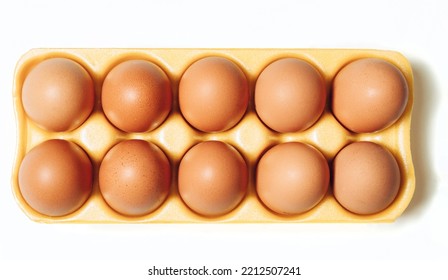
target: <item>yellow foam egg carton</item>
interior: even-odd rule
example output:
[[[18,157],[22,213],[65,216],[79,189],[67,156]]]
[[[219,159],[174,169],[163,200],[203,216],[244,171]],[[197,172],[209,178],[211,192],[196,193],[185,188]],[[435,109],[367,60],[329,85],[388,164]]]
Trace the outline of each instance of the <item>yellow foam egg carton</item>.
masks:
[[[394,51],[337,49],[32,49],[22,57],[16,67],[13,92],[18,132],[18,143],[12,179],[12,190],[19,205],[29,218],[35,221],[49,223],[151,223],[224,222],[236,223],[271,222],[391,222],[401,215],[410,202],[415,189],[415,179],[410,146],[410,127],[413,102],[413,79],[411,66],[404,56]],[[333,196],[331,183],[327,193],[317,206],[305,213],[289,216],[277,214],[265,207],[257,196],[255,185],[255,174],[257,163],[263,153],[275,144],[295,141],[311,144],[322,152],[330,166],[335,155],[347,144],[358,141],[372,141],[389,149],[396,159],[401,173],[401,184],[398,194],[392,204],[380,213],[369,215],[360,215],[352,213],[342,207]],[[368,133],[353,133],[344,128],[331,113],[331,88],[334,77],[343,66],[354,60],[367,57],[382,58],[397,66],[403,74],[409,87],[409,96],[404,113],[392,126],[378,132]],[[89,156],[93,165],[93,188],[89,198],[77,211],[62,217],[48,217],[33,210],[22,197],[18,183],[18,173],[21,162],[28,151],[48,139],[64,139],[72,141],[82,147]],[[144,216],[134,217],[122,215],[110,208],[103,198],[98,185],[98,171],[102,160],[109,149],[119,142],[128,139],[142,139],[152,142],[161,148],[170,160],[172,173],[171,188],[168,197],[158,209]],[[287,57],[301,58],[317,68],[325,79],[327,91],[327,102],[324,112],[316,123],[306,131],[291,133],[277,133],[265,126],[257,116],[254,106],[254,89],[257,78],[263,69],[273,61]],[[181,76],[191,63],[207,56],[220,56],[228,58],[240,66],[249,81],[250,97],[248,109],[239,123],[228,131],[207,134],[191,127],[182,116],[178,102],[178,87]],[[28,118],[22,105],[21,92],[24,81],[31,68],[41,61],[54,57],[70,58],[80,64],[91,74],[95,87],[95,103],[93,111],[89,117],[80,127],[68,132],[50,132],[39,127]],[[177,175],[180,159],[195,144],[208,140],[218,140],[230,144],[239,150],[245,159],[249,169],[249,183],[247,192],[241,203],[232,211],[219,217],[204,217],[190,210],[182,200],[177,189]],[[172,110],[165,121],[154,130],[142,133],[126,133],[116,128],[106,119],[101,106],[101,86],[108,72],[117,64],[130,59],[148,60],[160,66],[170,78],[173,94]]]

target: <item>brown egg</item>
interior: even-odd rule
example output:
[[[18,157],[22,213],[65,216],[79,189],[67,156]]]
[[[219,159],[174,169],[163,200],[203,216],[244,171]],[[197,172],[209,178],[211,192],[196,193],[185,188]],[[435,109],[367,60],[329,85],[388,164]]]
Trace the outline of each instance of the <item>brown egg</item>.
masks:
[[[393,155],[385,148],[377,144],[370,142],[355,142],[342,149],[337,155],[334,160],[334,195],[338,202],[345,208],[353,213],[362,214],[372,214],[377,213],[387,208],[394,200],[399,190],[400,184],[400,169]]]
[[[266,152],[259,161],[256,174],[256,187],[258,195],[262,202],[270,209],[278,213],[288,215],[300,214],[311,209],[321,201],[328,189],[330,172],[328,164],[324,156],[315,148],[306,144],[295,142],[278,144]]]
[[[247,79],[241,69],[234,63],[226,58],[218,57],[206,57],[195,62],[186,70],[181,79],[179,87],[179,101],[180,109],[184,117],[191,125],[200,130],[207,132],[213,132],[224,131],[236,125],[245,113],[249,99],[249,92]]]
[[[336,76],[333,85],[332,109],[335,116],[343,126],[352,131],[358,133],[374,132],[388,127],[398,120],[404,111],[407,103],[409,93],[407,83],[401,71],[394,65],[382,59],[372,58],[367,58],[354,61],[345,66]]]
[[[25,201],[36,211],[49,216],[61,216],[69,214],[75,211],[82,206],[89,196],[92,188],[92,165],[89,158],[82,148],[71,142],[64,140],[48,140],[31,149],[25,156],[19,168],[18,179],[20,191]]]
[[[191,209],[200,214],[207,216],[216,216],[226,214],[235,208],[242,200],[246,192],[248,181],[248,172],[246,164],[243,158],[237,150],[231,146],[222,142],[216,141],[208,141],[196,145],[188,151],[182,159],[179,167],[178,186],[180,195],[182,199]]]
[[[126,132],[144,132],[156,128],[165,120],[171,109],[172,97],[170,81],[168,77],[160,67],[151,62],[143,60],[130,60],[121,63],[114,67],[108,74],[103,83],[101,100],[104,112],[109,121],[118,128]]]
[[[79,64],[72,60],[64,58],[51,58],[41,62],[31,69],[24,81],[22,91],[22,101],[24,109],[28,117],[38,125],[47,130],[59,132],[72,130],[80,126],[88,117],[93,109],[94,99],[94,87],[92,79],[87,71]]]
[[[318,120],[324,109],[326,101],[326,88],[324,79],[318,71],[310,64],[306,61],[294,58],[285,58],[276,61],[267,66],[261,73],[257,79],[255,91],[255,105],[256,111],[261,120],[270,128],[278,132],[286,133],[291,132],[302,131],[310,127]]]
[[[171,173],[170,164],[167,158],[160,148],[153,144],[142,140],[127,140],[117,144],[109,150],[102,161],[99,171],[99,184],[100,190],[105,200],[111,208],[122,214],[132,216],[140,216],[151,212],[158,208],[165,200],[169,193],[171,178]]]

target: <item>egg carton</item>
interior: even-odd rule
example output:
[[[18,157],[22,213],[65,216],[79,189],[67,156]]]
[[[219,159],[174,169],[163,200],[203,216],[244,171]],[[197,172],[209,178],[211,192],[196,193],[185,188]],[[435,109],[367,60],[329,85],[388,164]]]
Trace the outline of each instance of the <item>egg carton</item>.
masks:
[[[410,202],[415,189],[415,179],[410,146],[410,128],[413,99],[413,79],[411,66],[405,57],[396,52],[379,50],[325,49],[33,49],[26,53],[18,62],[15,73],[13,93],[18,132],[18,142],[12,181],[12,189],[18,204],[28,217],[35,221],[49,223],[153,223],[224,222],[234,223],[278,222],[391,222],[401,215]],[[270,210],[260,201],[255,185],[257,163],[264,152],[276,144],[288,142],[300,142],[310,144],[319,150],[327,160],[332,171],[332,162],[337,153],[348,144],[360,141],[368,141],[376,143],[388,149],[396,159],[401,173],[400,187],[396,198],[384,211],[369,215],[361,215],[350,212],[340,205],[333,195],[332,182],[322,200],[312,210],[296,215],[281,215]],[[366,57],[381,58],[393,63],[403,73],[409,88],[409,95],[405,110],[399,119],[388,128],[373,133],[355,133],[348,130],[338,122],[331,110],[331,89],[335,75],[349,62]],[[32,209],[23,198],[18,183],[18,174],[21,162],[32,148],[49,139],[65,139],[78,144],[88,154],[93,166],[93,185],[91,194],[85,203],[75,212],[59,217],[46,216]],[[114,211],[103,198],[98,183],[99,167],[105,155],[115,144],[127,139],[142,139],[155,144],[164,151],[170,162],[172,174],[170,192],[163,204],[152,212],[142,216],[127,216]],[[307,61],[319,71],[325,80],[327,99],[324,112],[313,126],[303,131],[290,133],[279,133],[268,128],[257,115],[254,104],[254,93],[256,80],[264,68],[272,62],[285,57],[293,57]],[[208,133],[197,130],[184,119],[179,108],[178,95],[179,82],[184,72],[193,62],[208,56],[217,56],[227,58],[236,63],[247,77],[250,94],[249,105],[242,119],[231,129],[221,132]],[[86,69],[94,81],[95,93],[94,108],[87,120],[74,130],[59,132],[48,131],[36,125],[25,113],[22,101],[22,86],[29,71],[39,62],[54,57],[68,58],[77,62]],[[177,186],[177,177],[180,160],[193,145],[209,140],[222,141],[235,147],[245,159],[248,167],[249,181],[246,194],[239,205],[227,214],[211,217],[200,215],[190,209],[181,199]],[[172,108],[164,122],[154,130],[140,133],[126,133],[113,126],[102,111],[101,92],[103,81],[110,70],[119,63],[131,59],[149,60],[162,68],[170,79],[173,97]]]

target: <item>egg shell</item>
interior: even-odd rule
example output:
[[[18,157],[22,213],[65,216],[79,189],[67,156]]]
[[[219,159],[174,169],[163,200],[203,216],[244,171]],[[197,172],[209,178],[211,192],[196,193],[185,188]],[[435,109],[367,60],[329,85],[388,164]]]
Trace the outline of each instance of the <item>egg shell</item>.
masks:
[[[144,132],[156,128],[165,120],[171,109],[172,99],[170,80],[161,68],[152,62],[143,60],[128,60],[116,65],[107,75],[103,83],[101,99],[104,112],[109,121],[118,128],[126,132]]]
[[[120,213],[125,215],[136,216],[147,214],[153,211],[161,205],[168,195],[170,187],[171,173],[170,163],[163,152],[154,144],[141,140],[127,140],[117,144],[108,151],[101,163],[99,170],[99,185],[102,195],[108,204],[115,210]]]
[[[241,201],[246,193],[248,181],[248,175],[247,166],[243,158],[236,149],[229,145],[218,141],[207,141],[198,144],[191,148],[180,161],[178,183],[179,193],[183,201],[191,208],[198,213],[207,216],[214,216],[226,214],[234,209]]]
[[[221,57],[207,57],[199,60],[190,65],[181,78],[179,86],[179,101],[181,113],[192,126],[202,131],[209,132],[217,132],[227,130],[235,125],[243,116],[247,108],[249,97],[249,92],[247,80],[244,73],[235,63],[228,59]]]
[[[315,123],[324,111],[327,95],[325,81],[317,69],[309,63],[303,60],[295,58],[284,58],[276,61],[270,64],[262,71],[257,80],[255,90],[255,108],[258,115],[265,124],[270,128],[276,131],[284,133],[301,131],[307,129]]]
[[[77,145],[68,141],[53,139],[44,142],[33,148],[24,158],[20,166],[18,173],[18,182],[20,193],[31,208],[44,215],[51,216],[62,216],[70,214],[80,208],[88,198],[92,189],[92,165],[86,153]]]
[[[261,223],[348,222],[353,223],[392,222],[400,216],[409,204],[415,188],[415,179],[410,144],[410,128],[413,100],[413,87],[412,68],[407,59],[397,52],[377,50],[305,49],[35,49],[28,52],[19,60],[14,77],[14,106],[17,118],[18,143],[14,170],[12,176],[12,190],[19,206],[29,218],[35,221],[49,223],[225,223]],[[304,60],[317,68],[325,80],[327,89],[331,88],[336,74],[348,63],[363,58],[380,58],[389,61],[403,73],[409,88],[409,95],[405,110],[397,121],[385,129],[370,133],[355,133],[348,130],[336,119],[331,110],[331,100],[328,101],[321,116],[309,129],[298,132],[280,133],[270,129],[262,122],[256,113],[253,95],[257,78],[266,66],[273,62],[286,57]],[[379,213],[368,215],[355,214],[344,208],[334,197],[331,183],[329,190],[318,204],[308,211],[295,215],[283,215],[268,209],[258,197],[255,185],[256,166],[263,153],[279,143],[299,142],[315,146],[330,163],[339,151],[349,143],[367,141],[376,143],[387,149],[394,155],[401,172],[400,188],[392,204]],[[60,217],[51,217],[38,213],[28,205],[21,195],[18,185],[18,169],[25,155],[33,148],[47,139],[67,139],[77,144],[86,151],[91,159],[94,170],[93,189],[87,201],[76,212]],[[98,185],[98,170],[104,155],[114,146],[123,140],[139,139],[153,143],[166,153],[172,168],[170,191],[165,201],[156,210],[141,216],[130,216],[121,214],[114,210],[105,202]],[[87,69],[94,81],[95,89],[95,106],[90,116],[78,129],[54,133],[38,127],[24,112],[21,91],[26,74],[40,62],[51,57],[63,57],[76,61]],[[223,57],[237,64],[246,76],[251,98],[242,119],[233,127],[221,132],[203,132],[190,125],[181,114],[178,102],[178,87],[181,77],[189,66],[203,57]],[[164,70],[171,82],[173,93],[172,109],[165,120],[155,129],[139,133],[127,133],[110,124],[103,112],[100,100],[102,82],[115,64],[128,60],[144,60],[153,62]],[[200,215],[187,206],[180,196],[177,184],[179,163],[188,150],[197,144],[206,141],[220,141],[235,147],[245,159],[248,169],[248,182],[246,194],[240,203],[230,212],[217,216]]]
[[[370,142],[356,142],[348,145],[341,150],[336,156],[334,160],[334,194],[339,203],[348,210],[357,214],[375,214],[387,208],[394,200],[400,188],[400,169],[394,157],[388,150],[377,144]]]
[[[24,79],[22,91],[22,96],[23,106],[26,113],[36,124],[45,129],[58,132],[72,130],[78,127],[87,119],[93,108],[94,100],[94,85],[92,79],[87,71],[78,63],[70,59],[57,57],[44,60],[31,69]]]
[[[343,67],[340,72],[336,75],[333,85],[332,110],[335,116],[345,127],[354,132],[359,133],[375,132],[387,128],[399,119],[403,113],[407,104],[409,92],[407,83],[405,77],[397,67],[386,60],[377,58],[364,58],[352,62]]]
[[[330,174],[328,164],[324,156],[316,149],[309,145],[297,142],[289,142],[276,145],[267,151],[261,158],[257,165],[256,182],[256,187],[257,193],[263,203],[270,209],[280,214],[291,215],[299,214],[308,211],[317,205],[325,195],[328,189]]]

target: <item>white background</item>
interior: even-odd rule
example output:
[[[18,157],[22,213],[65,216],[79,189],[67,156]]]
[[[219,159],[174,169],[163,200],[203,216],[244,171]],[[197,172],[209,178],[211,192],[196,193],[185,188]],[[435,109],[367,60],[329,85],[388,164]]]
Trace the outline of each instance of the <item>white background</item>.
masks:
[[[151,266],[228,266],[235,269],[245,265],[301,265],[302,279],[322,279],[326,277],[346,279],[369,279],[418,276],[430,279],[443,278],[448,260],[448,145],[447,137],[448,103],[448,19],[444,1],[352,1],[155,1],[114,1],[96,2],[92,1],[0,1],[0,8],[0,217],[0,279],[112,279],[151,279],[145,272]],[[312,224],[164,225],[48,225],[31,222],[18,207],[11,192],[11,172],[16,146],[16,132],[12,98],[12,82],[15,63],[28,49],[41,47],[57,48],[62,47],[144,47],[169,47],[326,48],[371,48],[399,50],[412,62],[415,78],[415,100],[412,129],[412,149],[416,175],[416,193],[408,209],[394,224]],[[285,276],[276,279],[293,279]],[[253,276],[244,278],[262,279]]]

